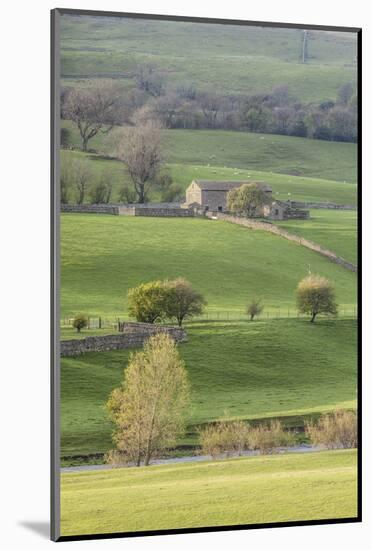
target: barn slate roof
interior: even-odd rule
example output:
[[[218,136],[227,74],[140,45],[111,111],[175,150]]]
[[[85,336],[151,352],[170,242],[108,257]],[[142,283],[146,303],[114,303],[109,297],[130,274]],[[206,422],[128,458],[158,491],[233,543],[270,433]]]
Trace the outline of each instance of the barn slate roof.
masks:
[[[239,187],[244,184],[249,184],[253,183],[261,187],[263,191],[268,192],[272,192],[272,188],[264,182],[248,181],[225,181],[202,180],[196,179],[192,181],[194,181],[198,186],[201,190],[212,191],[228,191],[234,188]]]

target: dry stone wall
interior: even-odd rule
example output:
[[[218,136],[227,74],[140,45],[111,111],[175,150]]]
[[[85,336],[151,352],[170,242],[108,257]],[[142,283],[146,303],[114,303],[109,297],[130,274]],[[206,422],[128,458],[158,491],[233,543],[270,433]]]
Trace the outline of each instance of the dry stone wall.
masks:
[[[80,205],[74,204],[61,204],[61,212],[74,213],[89,213],[100,214],[119,215],[119,209],[117,206],[108,204],[106,205],[90,205],[84,204]]]
[[[182,328],[169,326],[140,323],[121,323],[121,332],[116,334],[100,336],[93,336],[80,339],[68,340],[62,340],[60,343],[61,356],[76,356],[88,352],[110,351],[137,347],[141,347],[146,340],[152,335],[160,333],[167,333],[177,342],[182,342],[186,341],[187,337],[186,331]]]
[[[207,217],[215,219],[222,220],[256,230],[261,230],[272,233],[294,242],[298,243],[298,244],[316,252],[336,263],[353,272],[357,272],[357,266],[347,261],[343,257],[338,256],[332,251],[323,247],[318,244],[287,231],[271,223],[233,216],[217,212],[215,213],[207,213]]]
[[[357,210],[357,207],[354,205],[345,205],[347,204],[341,205],[337,204],[328,202],[323,203],[321,202],[306,202],[294,201],[290,201],[293,208],[319,209],[324,209],[347,210]]]

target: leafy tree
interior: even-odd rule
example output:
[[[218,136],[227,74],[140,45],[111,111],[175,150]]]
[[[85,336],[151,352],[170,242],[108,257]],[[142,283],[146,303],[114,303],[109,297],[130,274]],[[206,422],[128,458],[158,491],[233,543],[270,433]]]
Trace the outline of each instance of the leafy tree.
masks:
[[[177,279],[165,282],[166,295],[165,300],[165,317],[170,318],[175,318],[177,321],[179,326],[181,327],[184,320],[185,319],[202,313],[206,302],[202,295],[200,293],[193,289],[189,281],[184,278],[177,278]]]
[[[69,129],[67,128],[62,127],[61,130],[60,142],[61,148],[66,149],[67,149],[70,144],[71,140],[71,133]]]
[[[241,187],[232,189],[228,192],[227,201],[228,209],[233,212],[245,215],[248,217],[252,217],[256,216],[260,208],[269,201],[268,197],[261,187],[253,183],[251,184],[243,184]]]
[[[136,198],[136,194],[134,190],[126,183],[124,183],[121,188],[119,192],[119,201],[126,204],[130,204],[135,202]]]
[[[186,370],[178,352],[176,344],[168,334],[161,333],[152,337],[145,343],[143,351],[137,352],[131,356],[129,365],[125,371],[123,385],[112,392],[107,403],[109,414],[116,427],[113,438],[117,448],[106,456],[108,462],[118,463],[133,462],[139,467],[144,460],[144,465],[148,465],[152,457],[156,454],[175,445],[178,438],[184,433],[185,423],[185,415],[189,400],[189,387]]]
[[[88,162],[84,160],[80,160],[76,159],[71,164],[71,178],[75,184],[77,195],[77,200],[76,198],[78,204],[83,204],[85,199],[92,173]]]
[[[105,173],[101,175],[101,176],[98,182],[95,183],[90,192],[90,199],[92,204],[109,204],[112,191],[112,181],[110,173]]]
[[[88,318],[85,314],[81,313],[75,316],[73,320],[73,327],[76,328],[78,333],[80,333],[81,329],[87,327],[88,325]]]
[[[253,321],[254,317],[258,315],[260,315],[263,310],[263,305],[262,305],[260,300],[256,299],[252,299],[250,303],[247,305],[246,312],[250,316],[250,320]]]
[[[132,127],[122,131],[118,134],[117,147],[117,156],[126,166],[127,170],[132,181],[138,202],[143,204],[147,199],[149,190],[155,181],[157,177],[162,164],[160,136],[160,129],[158,124],[152,121],[144,125]]]
[[[312,275],[312,274],[305,277],[298,285],[296,293],[297,295],[298,312],[311,315],[312,324],[319,313],[337,315],[337,306],[335,300],[335,293],[333,285],[327,278],[317,275]]]
[[[60,200],[62,204],[68,204],[69,200],[70,192],[71,165],[68,156],[66,159],[65,155],[61,156],[60,180]]]
[[[128,303],[129,315],[140,322],[153,323],[162,319],[165,317],[165,305],[167,297],[167,291],[163,282],[159,281],[152,281],[154,282],[144,283],[128,291]]]

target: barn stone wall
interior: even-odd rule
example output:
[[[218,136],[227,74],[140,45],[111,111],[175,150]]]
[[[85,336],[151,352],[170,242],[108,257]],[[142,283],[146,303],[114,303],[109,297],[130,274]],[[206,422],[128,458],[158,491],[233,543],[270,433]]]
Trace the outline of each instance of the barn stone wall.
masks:
[[[184,329],[177,327],[139,323],[123,323],[121,326],[121,332],[113,335],[93,336],[80,339],[68,340],[61,340],[60,347],[61,356],[77,356],[87,352],[93,352],[108,351],[140,347],[152,335],[160,333],[167,333],[177,342],[184,342],[187,338],[187,334]]]
[[[222,220],[256,230],[261,230],[272,233],[294,242],[318,253],[336,263],[353,272],[357,272],[357,266],[347,261],[343,258],[335,254],[333,251],[329,250],[314,242],[289,232],[271,223],[233,216],[217,212],[212,213],[206,213],[207,217],[211,217]]]
[[[347,210],[357,210],[357,207],[354,205],[345,205],[347,204],[341,205],[337,204],[328,202],[323,203],[321,202],[306,202],[294,201],[290,201],[292,208],[319,209],[324,209]]]

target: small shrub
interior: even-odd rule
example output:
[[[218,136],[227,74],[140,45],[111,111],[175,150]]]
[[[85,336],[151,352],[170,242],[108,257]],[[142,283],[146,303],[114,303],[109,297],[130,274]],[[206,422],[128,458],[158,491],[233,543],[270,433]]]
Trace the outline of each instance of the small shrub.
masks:
[[[248,448],[249,426],[246,422],[240,421],[229,422],[225,421],[220,421],[216,423],[208,425],[199,432],[199,439],[202,454],[210,455],[215,458],[224,454],[230,455],[235,454],[239,455]]]
[[[353,448],[357,448],[357,414],[351,411],[338,410],[332,414],[328,414],[321,416],[317,424],[310,422],[306,424],[305,429],[308,436],[314,445],[322,446],[328,449]]]
[[[267,425],[262,424],[250,429],[249,438],[249,448],[257,450],[262,454],[271,454],[278,451],[276,450],[280,447],[285,447],[294,444],[294,437],[291,433],[284,431],[281,422],[276,420]]]
[[[81,329],[87,327],[88,325],[88,317],[84,314],[80,313],[75,316],[73,320],[73,327],[76,328],[78,333],[80,333]]]
[[[256,299],[254,299],[247,305],[246,312],[250,317],[251,322],[254,318],[254,317],[261,314],[263,310],[263,305],[262,305],[260,300]]]

